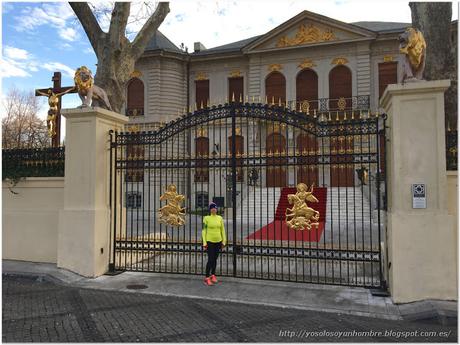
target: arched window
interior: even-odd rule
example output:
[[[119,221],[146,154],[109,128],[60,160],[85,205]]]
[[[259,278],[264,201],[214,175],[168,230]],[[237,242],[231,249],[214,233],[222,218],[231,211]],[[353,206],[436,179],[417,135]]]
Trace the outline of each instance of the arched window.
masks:
[[[266,153],[269,158],[265,161],[267,162],[266,173],[266,187],[283,187],[287,186],[287,171],[286,167],[288,162],[286,156],[286,140],[285,136],[280,133],[275,132],[270,134],[266,138]]]
[[[197,160],[194,178],[195,182],[209,182],[209,138],[203,136],[195,138],[195,156]]]
[[[144,115],[144,85],[142,81],[137,78],[133,78],[128,82],[127,93],[127,100],[126,115],[133,116]]]
[[[268,104],[274,102],[276,105],[280,102],[285,105],[286,101],[286,80],[283,74],[279,72],[271,72],[267,77],[265,81],[265,94],[267,98]]]
[[[315,71],[308,69],[304,69],[297,74],[296,81],[296,98],[297,110],[306,112],[308,107],[311,111],[318,108],[318,77]],[[307,101],[308,103],[304,102]]]
[[[352,76],[351,72],[349,68],[343,65],[340,65],[335,67],[330,71],[329,76],[329,110],[335,110],[339,109],[338,99],[345,98],[346,102],[345,109],[351,109],[352,105]]]
[[[236,165],[237,167],[236,171],[237,175],[237,182],[243,182],[244,180],[244,175],[242,165],[243,167],[243,159],[242,157],[244,153],[244,137],[241,135],[236,134],[235,137],[236,158]],[[230,155],[232,155],[232,136],[228,136],[228,146]]]

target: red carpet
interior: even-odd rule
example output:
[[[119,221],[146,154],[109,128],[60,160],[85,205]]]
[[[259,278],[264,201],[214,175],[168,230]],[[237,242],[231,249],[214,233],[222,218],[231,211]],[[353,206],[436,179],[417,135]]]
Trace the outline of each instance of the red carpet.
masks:
[[[279,199],[274,221],[258,230],[246,237],[246,239],[267,240],[291,240],[307,242],[318,242],[321,238],[324,228],[326,212],[327,192],[327,188],[315,188],[313,194],[318,199],[319,203],[308,203],[308,206],[320,212],[319,226],[317,230],[314,226],[311,231],[305,230],[296,230],[288,228],[285,221],[285,215],[286,207],[293,206],[288,204],[287,195],[296,193],[296,187],[284,187],[281,192],[280,201]]]

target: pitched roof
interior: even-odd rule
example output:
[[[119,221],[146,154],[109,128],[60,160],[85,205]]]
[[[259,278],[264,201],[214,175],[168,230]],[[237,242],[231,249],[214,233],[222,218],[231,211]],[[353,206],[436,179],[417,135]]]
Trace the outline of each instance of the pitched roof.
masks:
[[[202,55],[218,53],[222,52],[226,52],[239,51],[248,44],[254,41],[264,35],[259,35],[257,36],[253,36],[253,37],[238,41],[227,44],[221,46],[215,47],[198,52],[195,52],[191,54],[193,55]]]
[[[361,21],[359,22],[355,22],[349,23],[372,31],[378,32],[395,31],[404,31],[407,27],[411,25],[411,23],[391,22],[381,22]]]
[[[147,45],[145,51],[154,50],[158,50],[156,49],[170,51],[180,53],[185,53],[175,45],[163,34],[158,30],[157,30],[154,35],[153,37]]]

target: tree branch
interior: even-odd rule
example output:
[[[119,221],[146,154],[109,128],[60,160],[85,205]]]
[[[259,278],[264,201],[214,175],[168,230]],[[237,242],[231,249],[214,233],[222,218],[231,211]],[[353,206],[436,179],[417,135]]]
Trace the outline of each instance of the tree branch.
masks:
[[[69,2],[69,4],[73,10],[82,25],[93,48],[98,57],[98,48],[100,40],[104,38],[105,34],[100,27],[94,15],[89,6],[87,2]]]
[[[110,24],[109,33],[110,39],[113,44],[114,49],[121,50],[121,43],[125,35],[126,28],[130,12],[130,8],[131,2],[116,2],[113,10]]]
[[[169,2],[159,2],[159,3],[153,15],[151,15],[137,35],[132,45],[132,53],[133,57],[137,60],[143,53],[148,43],[151,39],[167,15],[170,11],[169,6]]]

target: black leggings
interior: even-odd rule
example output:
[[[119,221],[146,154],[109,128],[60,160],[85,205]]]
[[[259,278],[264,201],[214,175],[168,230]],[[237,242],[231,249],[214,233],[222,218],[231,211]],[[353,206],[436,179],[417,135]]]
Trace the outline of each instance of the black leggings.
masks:
[[[216,242],[218,243],[208,241],[207,244],[208,261],[206,265],[206,277],[210,277],[210,272],[213,276],[215,274],[218,255],[221,248],[222,242]]]

